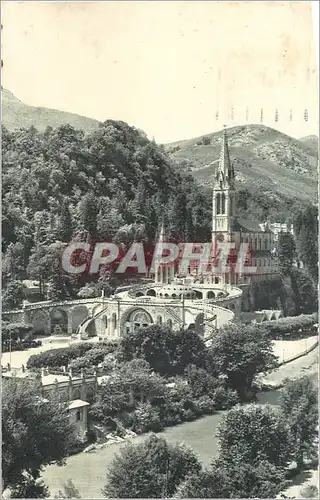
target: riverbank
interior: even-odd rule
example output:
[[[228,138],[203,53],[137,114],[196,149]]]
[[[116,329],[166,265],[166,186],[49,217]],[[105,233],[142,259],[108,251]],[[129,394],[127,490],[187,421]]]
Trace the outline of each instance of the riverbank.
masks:
[[[52,496],[57,494],[67,480],[71,479],[83,498],[102,498],[101,491],[105,483],[106,472],[115,455],[123,445],[123,443],[114,443],[91,453],[81,453],[68,458],[65,466],[59,467],[55,464],[46,468],[42,477],[49,488]],[[174,427],[168,428],[158,434],[171,443],[183,442],[192,447],[198,455],[204,466],[208,465],[211,459],[218,455],[218,441],[216,435],[217,429],[224,412],[222,411],[213,415],[207,416],[192,422],[184,423]],[[294,378],[305,374],[316,382],[318,375],[318,348],[307,355],[287,365],[281,367],[274,373],[267,377],[275,376],[277,382],[282,381],[290,375]],[[258,403],[277,406],[280,393],[279,389],[261,393],[258,397]],[[141,435],[129,440],[138,443],[143,441],[147,435]]]

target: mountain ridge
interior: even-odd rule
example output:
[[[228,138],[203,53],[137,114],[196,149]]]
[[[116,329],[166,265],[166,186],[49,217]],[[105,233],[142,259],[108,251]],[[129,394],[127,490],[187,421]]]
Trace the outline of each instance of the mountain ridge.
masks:
[[[315,202],[317,195],[317,184],[316,180],[318,159],[317,151],[310,144],[310,140],[305,143],[288,135],[261,124],[251,124],[227,128],[227,135],[231,160],[234,165],[238,186],[253,189],[258,187],[288,197],[297,197],[306,201]],[[179,141],[165,145],[166,150],[174,161],[178,163],[181,169],[188,171],[204,186],[210,186],[214,165],[219,159],[223,130],[187,140]]]
[[[261,124],[251,124],[227,128],[227,133],[231,159],[234,164],[238,186],[250,189],[263,188],[269,193],[279,196],[284,196],[313,202],[317,200],[318,137],[313,135],[295,139],[288,135]],[[2,124],[10,131],[33,126],[42,132],[48,127],[55,128],[65,124],[69,124],[86,132],[96,129],[101,122],[88,117],[49,108],[30,106],[18,99],[10,90],[2,88]],[[181,170],[188,171],[205,187],[210,186],[213,166],[219,157],[222,137],[222,130],[216,132],[163,145],[164,149]]]
[[[28,128],[33,126],[42,132],[48,127],[56,128],[65,124],[70,124],[76,128],[80,128],[85,131],[89,131],[98,128],[100,121],[77,114],[44,107],[31,106],[24,103],[15,96],[10,90],[1,88],[2,115],[2,124],[10,131],[14,131],[23,128]]]

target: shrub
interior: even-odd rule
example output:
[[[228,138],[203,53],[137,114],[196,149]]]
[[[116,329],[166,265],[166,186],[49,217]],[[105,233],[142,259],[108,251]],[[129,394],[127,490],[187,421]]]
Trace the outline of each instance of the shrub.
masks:
[[[159,411],[149,403],[140,403],[132,414],[133,418],[133,424],[132,429],[138,433],[142,433],[150,431],[157,432],[161,431],[163,428],[160,419]]]
[[[301,498],[319,498],[319,495],[317,486],[313,485],[309,485],[302,489],[300,494],[301,496]]]
[[[51,349],[36,355],[32,355],[29,359],[27,363],[27,368],[29,369],[45,367],[56,367],[67,366],[71,360],[81,357],[84,353],[88,351],[94,347],[94,344],[86,343],[79,343],[63,348]]]
[[[213,400],[217,409],[220,410],[224,410],[232,408],[232,407],[238,403],[239,403],[239,397],[237,393],[237,391],[231,389],[223,386],[219,386],[214,392]]]
[[[264,322],[259,327],[265,330],[272,339],[276,339],[283,336],[296,338],[299,337],[309,335],[312,330],[313,325],[317,322],[317,314],[313,314],[309,315],[302,315],[293,317],[289,317],[281,318],[275,321]]]
[[[207,395],[200,396],[196,403],[196,408],[199,415],[213,414],[217,408],[217,405],[214,399],[213,399]]]

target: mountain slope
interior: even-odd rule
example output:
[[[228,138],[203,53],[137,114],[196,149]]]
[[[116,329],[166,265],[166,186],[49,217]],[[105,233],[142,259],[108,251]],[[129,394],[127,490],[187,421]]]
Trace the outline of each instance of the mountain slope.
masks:
[[[314,135],[309,135],[311,136],[307,136],[300,139],[298,140],[301,142],[307,147],[313,151],[314,153],[318,154],[319,146],[319,141],[318,137]]]
[[[246,187],[252,189],[259,187],[271,192],[288,197],[295,197],[314,202],[317,198],[317,151],[302,142],[271,128],[261,125],[236,126],[227,130],[228,139],[231,159],[234,164],[238,186]],[[223,131],[188,140],[173,143],[165,146],[171,157],[180,164],[181,169],[190,169],[195,178],[203,185],[210,185],[214,166],[219,157]]]
[[[28,128],[32,125],[40,131],[44,131],[48,126],[55,128],[65,124],[69,124],[76,128],[87,131],[95,129],[100,123],[96,120],[92,119],[75,114],[65,112],[47,108],[30,106],[25,104],[14,96],[11,92],[5,89],[2,89],[2,123],[8,130],[13,131],[22,128]]]

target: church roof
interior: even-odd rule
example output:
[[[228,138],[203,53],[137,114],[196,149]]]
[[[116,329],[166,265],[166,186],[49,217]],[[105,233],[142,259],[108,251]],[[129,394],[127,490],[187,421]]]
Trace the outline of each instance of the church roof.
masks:
[[[236,231],[251,232],[261,233],[270,232],[270,230],[266,228],[267,229],[263,230],[261,228],[260,222],[256,220],[252,219],[237,218],[234,222],[234,230]]]

